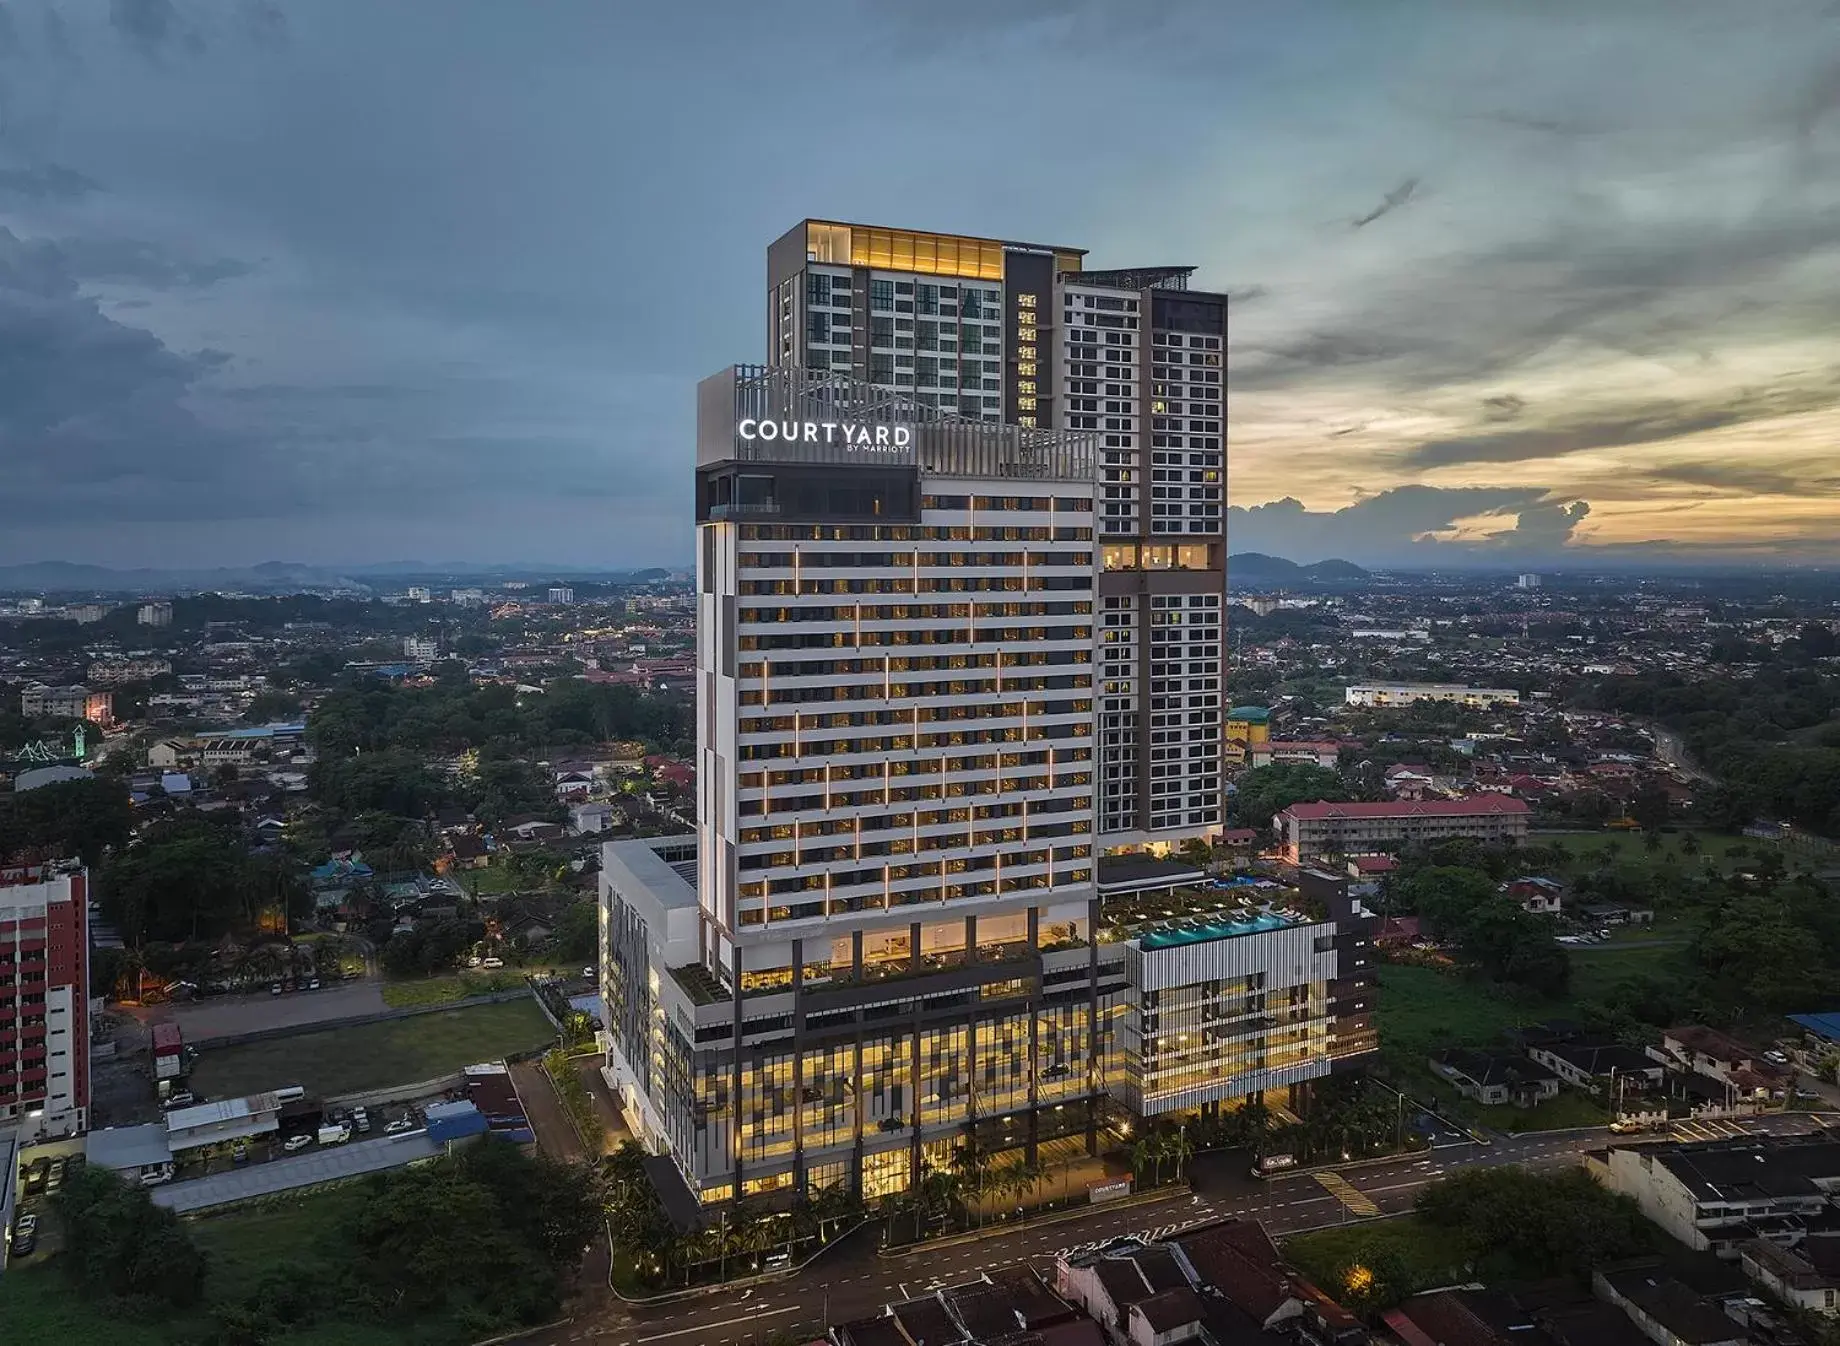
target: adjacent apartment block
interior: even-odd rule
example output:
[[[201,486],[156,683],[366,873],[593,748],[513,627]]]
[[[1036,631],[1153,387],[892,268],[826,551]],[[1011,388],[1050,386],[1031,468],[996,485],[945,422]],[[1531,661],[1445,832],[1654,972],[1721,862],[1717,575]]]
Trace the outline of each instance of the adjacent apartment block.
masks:
[[[1339,803],[1298,803],[1276,814],[1272,824],[1288,857],[1298,861],[1330,855],[1355,855],[1397,851],[1412,843],[1458,837],[1489,841],[1519,842],[1526,837],[1531,819],[1530,805],[1515,797],[1490,792],[1465,799]]]
[[[1188,289],[1194,267],[1089,270],[1083,249],[806,219],[768,249],[768,346],[772,363],[862,381],[922,408],[969,419],[1090,434],[1098,465],[1093,524],[1100,547],[1096,623],[1099,646],[1099,827],[1101,847],[1173,843],[1219,830],[1222,805],[1222,645],[1225,596],[1225,354],[1228,296]]]
[[[1345,704],[1371,708],[1396,708],[1422,701],[1450,702],[1473,708],[1486,708],[1499,705],[1518,705],[1521,700],[1519,690],[1498,688],[1474,688],[1458,684],[1400,683],[1350,685],[1345,690]]]
[[[87,1129],[90,1083],[89,1073],[87,872],[79,867],[49,865],[0,869],[0,1128],[16,1129],[21,1144],[76,1135]]]
[[[21,690],[21,714],[26,717],[52,717],[78,719],[105,726],[112,724],[112,692],[92,689],[79,685],[60,687],[32,684]]]

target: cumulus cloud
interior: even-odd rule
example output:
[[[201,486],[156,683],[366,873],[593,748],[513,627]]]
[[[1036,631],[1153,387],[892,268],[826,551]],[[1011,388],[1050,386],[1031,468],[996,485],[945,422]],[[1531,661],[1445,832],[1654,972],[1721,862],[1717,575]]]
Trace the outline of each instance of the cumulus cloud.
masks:
[[[1390,488],[1336,510],[1311,510],[1294,497],[1228,510],[1228,541],[1231,552],[1262,552],[1304,562],[1333,557],[1374,565],[1432,565],[1551,557],[1567,546],[1591,507],[1584,501],[1553,500],[1540,488],[1441,488],[1415,485]],[[1464,521],[1482,519],[1503,523],[1480,536],[1442,542],[1434,535],[1451,532]]]

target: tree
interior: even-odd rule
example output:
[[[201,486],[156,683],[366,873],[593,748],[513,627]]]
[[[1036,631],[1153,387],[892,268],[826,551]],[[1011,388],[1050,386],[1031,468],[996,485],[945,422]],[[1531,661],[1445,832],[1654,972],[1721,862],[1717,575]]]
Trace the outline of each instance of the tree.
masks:
[[[1646,1251],[1651,1245],[1650,1230],[1632,1199],[1609,1191],[1580,1168],[1544,1174],[1518,1167],[1466,1168],[1423,1189],[1414,1204],[1420,1218],[1458,1233],[1482,1258],[1497,1257],[1525,1275],[1589,1274],[1594,1268]]]
[[[1308,764],[1277,764],[1253,769],[1240,778],[1228,804],[1236,825],[1267,828],[1275,815],[1296,802],[1345,801],[1354,798],[1354,793],[1337,771]]]
[[[109,1170],[87,1165],[71,1169],[53,1202],[65,1227],[66,1247],[57,1262],[86,1294],[111,1298],[155,1301],[180,1309],[194,1306],[202,1296],[206,1270],[205,1258],[192,1242],[189,1232],[174,1212],[155,1205],[146,1190],[128,1185]]]
[[[1667,792],[1658,785],[1646,782],[1634,792],[1628,807],[1628,816],[1650,833],[1654,833],[1667,824],[1671,817],[1672,805]]]
[[[90,779],[59,782],[26,791],[0,795],[0,861],[77,857],[93,869],[99,865],[108,851],[127,845],[133,828],[133,810],[126,784],[117,778],[101,776]]]

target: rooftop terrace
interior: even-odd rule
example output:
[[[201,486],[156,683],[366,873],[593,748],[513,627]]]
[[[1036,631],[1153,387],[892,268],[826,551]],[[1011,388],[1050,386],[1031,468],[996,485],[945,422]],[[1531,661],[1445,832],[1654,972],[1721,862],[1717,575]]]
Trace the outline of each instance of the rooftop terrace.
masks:
[[[1101,910],[1101,942],[1136,939],[1142,949],[1151,950],[1258,933],[1303,923],[1313,918],[1300,908],[1295,892],[1271,881],[1241,877],[1106,900]]]

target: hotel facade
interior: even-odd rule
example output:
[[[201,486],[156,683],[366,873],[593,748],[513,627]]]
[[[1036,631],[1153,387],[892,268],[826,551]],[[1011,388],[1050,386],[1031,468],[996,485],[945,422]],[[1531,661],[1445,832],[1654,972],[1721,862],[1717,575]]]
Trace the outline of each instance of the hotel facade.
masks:
[[[1147,853],[1220,828],[1221,353],[1226,301],[1173,288],[1187,273],[1085,273],[1077,251],[806,223],[769,250],[771,365],[730,367],[697,388],[698,826],[693,837],[607,844],[601,886],[606,1073],[635,1127],[703,1202],[846,1183],[873,1199],[901,1192],[969,1139],[987,1154],[1095,1148],[1103,1130],[1303,1083],[1372,1049],[1365,1013],[1365,924],[1345,902],[1307,911],[1278,892],[1215,888],[1205,874]],[[1212,447],[1160,448],[1165,410]],[[1180,349],[1183,410],[1156,409]],[[1188,406],[1190,377],[1212,411]]]

